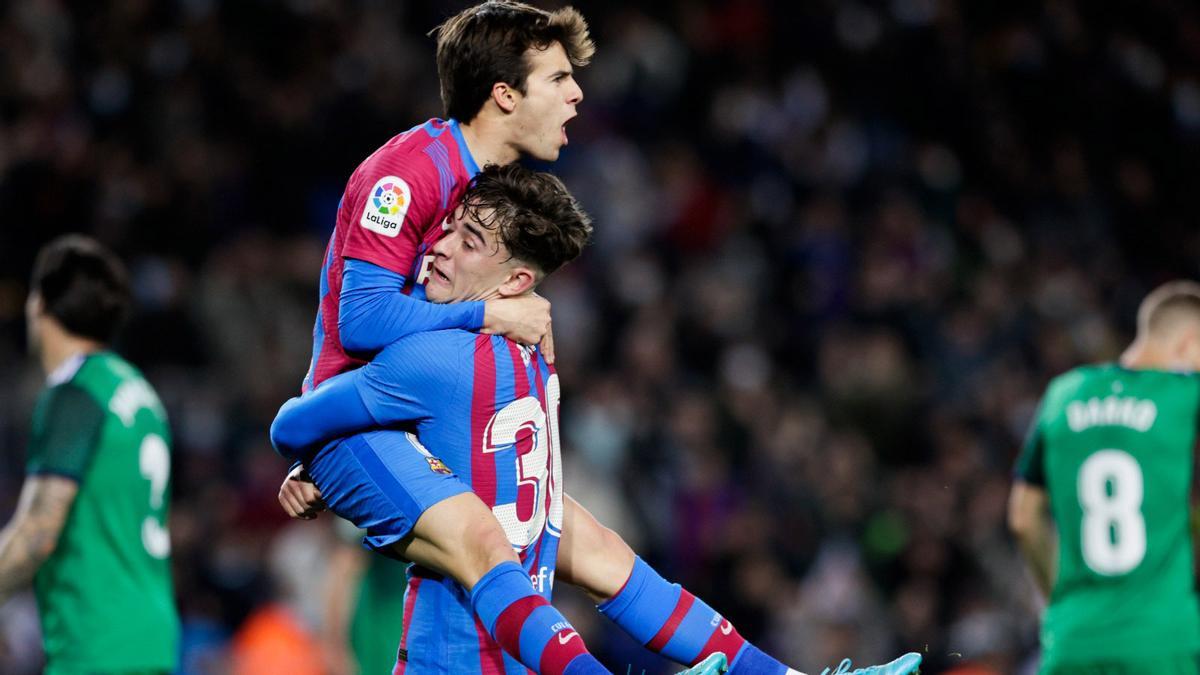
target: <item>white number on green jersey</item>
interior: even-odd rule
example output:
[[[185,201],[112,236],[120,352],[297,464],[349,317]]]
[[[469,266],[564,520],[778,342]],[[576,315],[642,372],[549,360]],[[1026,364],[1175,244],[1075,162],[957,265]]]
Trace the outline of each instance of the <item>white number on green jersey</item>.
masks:
[[[1139,565],[1146,553],[1146,525],[1141,510],[1144,493],[1143,474],[1137,460],[1122,450],[1106,449],[1092,454],[1081,466],[1078,477],[1078,496],[1083,513],[1081,535],[1083,559],[1089,568],[1101,575],[1112,576],[1128,573]]]
[[[154,434],[148,434],[141,444],[139,454],[140,474],[150,482],[149,504],[151,509],[156,511],[162,508],[170,473],[170,458],[168,446],[162,437]],[[143,522],[141,530],[142,542],[147,552],[152,556],[159,559],[166,558],[170,552],[170,543],[169,534],[165,526],[158,521],[154,514],[148,514]]]

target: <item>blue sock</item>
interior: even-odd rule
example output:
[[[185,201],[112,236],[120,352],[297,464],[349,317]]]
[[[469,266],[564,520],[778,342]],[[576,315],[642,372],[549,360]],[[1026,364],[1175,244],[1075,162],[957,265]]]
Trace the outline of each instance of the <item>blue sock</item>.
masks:
[[[694,665],[715,652],[724,652],[730,663],[730,673],[785,674],[789,668],[756,648],[740,636],[729,621],[679,585],[669,583],[638,556],[631,574],[624,587],[612,598],[598,606],[598,610],[649,649],[680,663]]]
[[[567,621],[545,598],[534,591],[528,575],[521,566],[513,562],[505,562],[493,568],[476,583],[471,592],[472,607],[493,639],[508,653],[527,667],[542,675],[588,675],[609,673],[587,650],[582,638]]]
[[[775,675],[788,673],[788,667],[748,642],[747,641],[736,658],[728,655],[730,659],[728,675],[748,675],[760,673]]]

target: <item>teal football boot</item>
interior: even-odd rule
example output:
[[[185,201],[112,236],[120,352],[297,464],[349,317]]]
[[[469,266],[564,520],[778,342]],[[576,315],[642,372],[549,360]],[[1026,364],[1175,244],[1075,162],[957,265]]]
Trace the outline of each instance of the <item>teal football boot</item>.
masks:
[[[696,665],[680,673],[679,675],[720,675],[727,672],[727,658],[723,652],[715,652]]]
[[[825,669],[821,675],[907,675],[918,672],[922,659],[921,655],[916,653],[908,653],[886,664],[851,670],[851,663],[850,659],[844,659],[835,670]]]

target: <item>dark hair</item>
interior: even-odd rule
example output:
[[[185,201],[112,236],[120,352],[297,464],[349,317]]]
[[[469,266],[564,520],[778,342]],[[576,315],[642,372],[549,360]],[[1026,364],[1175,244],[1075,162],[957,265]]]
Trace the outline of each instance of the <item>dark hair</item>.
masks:
[[[504,166],[488,165],[473,179],[464,196],[462,204],[468,215],[482,226],[497,233],[497,241],[504,245],[511,257],[534,266],[543,274],[549,274],[579,256],[590,239],[592,231],[591,220],[559,179],[547,172],[535,172],[516,163]]]
[[[595,51],[586,22],[577,10],[569,6],[549,12],[518,2],[506,0],[490,0],[460,12],[433,30],[437,37],[437,66],[445,115],[468,124],[477,114],[497,82],[504,82],[524,95],[530,68],[526,53],[529,48],[546,49],[556,42],[562,45],[571,64],[579,68],[587,64]]]
[[[40,294],[45,312],[54,318],[70,333],[105,343],[110,342],[127,317],[131,303],[130,287],[126,270],[115,254],[93,239],[80,235],[65,235],[52,241],[42,248],[35,261],[31,281],[31,291]]]

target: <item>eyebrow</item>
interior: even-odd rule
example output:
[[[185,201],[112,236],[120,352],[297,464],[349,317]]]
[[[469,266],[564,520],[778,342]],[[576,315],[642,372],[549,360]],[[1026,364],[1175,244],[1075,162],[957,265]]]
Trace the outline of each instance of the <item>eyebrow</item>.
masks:
[[[553,80],[565,76],[569,76],[573,75],[573,69],[566,69],[557,71],[550,75],[549,79]]]
[[[462,226],[478,240],[481,245],[486,243],[481,231],[474,225],[465,221]]]

